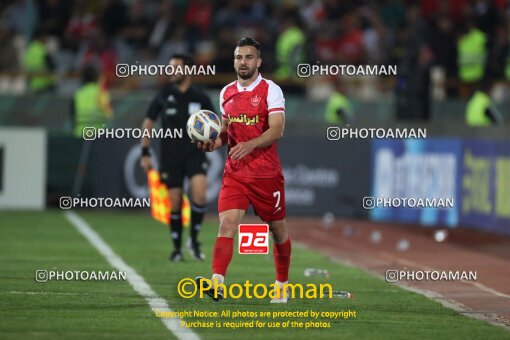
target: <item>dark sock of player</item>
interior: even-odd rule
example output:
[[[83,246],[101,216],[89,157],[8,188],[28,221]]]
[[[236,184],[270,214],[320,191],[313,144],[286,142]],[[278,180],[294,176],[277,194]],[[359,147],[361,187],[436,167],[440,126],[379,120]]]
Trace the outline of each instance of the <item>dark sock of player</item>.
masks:
[[[205,205],[199,205],[194,203],[192,204],[191,205],[191,221],[190,236],[193,244],[196,244],[198,240],[198,233],[199,233],[204,216],[205,212]]]
[[[291,242],[289,237],[284,243],[278,244],[274,243],[273,252],[276,271],[276,280],[280,282],[284,282],[288,281],[288,275],[290,264],[291,246]]]
[[[213,253],[213,257],[212,266],[213,274],[220,274],[225,276],[228,266],[232,258],[233,254],[233,245],[234,239],[227,237],[217,237],[214,248]]]
[[[171,235],[173,242],[175,250],[181,251],[182,227],[183,229],[182,224],[181,211],[172,211],[170,218],[170,227]]]

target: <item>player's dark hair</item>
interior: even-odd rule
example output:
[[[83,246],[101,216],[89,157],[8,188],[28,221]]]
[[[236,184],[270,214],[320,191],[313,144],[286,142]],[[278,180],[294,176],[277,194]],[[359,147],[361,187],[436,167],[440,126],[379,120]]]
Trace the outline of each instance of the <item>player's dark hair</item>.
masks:
[[[478,84],[477,89],[486,93],[490,93],[491,90],[494,83],[492,79],[488,77],[484,77]]]
[[[93,82],[97,82],[99,78],[99,74],[98,70],[95,66],[91,64],[86,64],[81,71],[81,78],[82,84],[90,83]]]
[[[170,59],[181,59],[186,66],[190,66],[194,65],[194,61],[192,56],[190,54],[184,53],[174,53]]]
[[[260,57],[260,44],[254,39],[250,37],[242,37],[237,43],[236,47],[248,46],[252,46],[256,48],[258,57]]]

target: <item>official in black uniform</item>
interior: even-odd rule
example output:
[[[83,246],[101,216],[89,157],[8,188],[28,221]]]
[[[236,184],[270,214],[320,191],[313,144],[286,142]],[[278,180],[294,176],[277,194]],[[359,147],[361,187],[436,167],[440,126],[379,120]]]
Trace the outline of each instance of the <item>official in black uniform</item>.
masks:
[[[171,129],[174,138],[166,138],[161,141],[160,170],[162,180],[167,184],[172,208],[170,220],[170,228],[174,246],[174,250],[170,256],[170,260],[177,262],[182,260],[181,246],[182,228],[181,210],[183,191],[183,183],[185,176],[189,178],[191,190],[191,230],[187,245],[188,249],[193,257],[200,260],[204,260],[205,256],[200,250],[198,235],[205,211],[207,183],[206,174],[208,165],[205,154],[194,145],[187,136],[186,127],[187,120],[191,114],[199,110],[204,109],[213,111],[213,107],[209,98],[203,90],[192,83],[191,76],[173,73],[169,83],[160,89],[150,105],[142,129],[152,129],[155,120],[161,116],[162,129]],[[149,149],[150,139],[144,137],[141,142],[142,148],[141,166],[147,172],[152,166]],[[175,71],[179,66],[183,70],[185,65],[193,65],[192,57],[185,54],[176,54],[170,60],[169,64],[173,66]],[[175,128],[182,129],[182,139],[173,133]]]

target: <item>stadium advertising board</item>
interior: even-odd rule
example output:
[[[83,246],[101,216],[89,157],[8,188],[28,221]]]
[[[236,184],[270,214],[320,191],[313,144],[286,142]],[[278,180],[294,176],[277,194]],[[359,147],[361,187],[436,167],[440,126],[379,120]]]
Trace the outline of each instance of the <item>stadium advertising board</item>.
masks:
[[[45,208],[46,172],[46,130],[39,128],[0,128],[0,209],[35,209],[39,210]]]
[[[148,198],[149,194],[147,182],[147,177],[140,168],[139,161],[141,155],[141,151],[137,141],[125,139],[106,141],[102,140],[92,141],[93,145],[91,150],[87,175],[92,178],[91,191],[94,196]],[[209,186],[206,198],[210,206],[214,207],[220,187],[224,161],[221,152],[215,152],[213,153],[207,153]],[[155,155],[159,154],[159,143],[156,142],[152,145]],[[153,157],[154,166],[158,169],[158,163],[156,157]],[[109,164],[110,166],[104,168],[104,164]],[[185,188],[188,186],[185,182]]]
[[[462,143],[457,139],[375,139],[372,144],[373,178],[372,197],[376,200],[386,200],[394,206],[369,206],[371,219],[378,221],[393,221],[415,223],[419,223],[423,225],[440,225],[455,226],[458,222],[459,183]],[[414,206],[401,204],[407,200],[415,202]],[[437,204],[415,204],[422,201],[435,203]],[[440,204],[451,201],[452,205]]]
[[[286,200],[288,214],[311,214],[315,215],[330,212],[336,215],[351,216],[359,216],[365,213],[362,209],[360,203],[365,193],[369,192],[370,175],[369,170],[369,158],[370,142],[366,140],[343,140],[325,144],[323,138],[287,135],[279,143],[279,148],[285,180]]]
[[[488,230],[502,232],[510,234],[510,141],[496,141],[473,139],[467,139],[463,144],[462,181],[462,191],[461,202],[459,206],[460,216],[460,225],[475,227]]]
[[[366,213],[359,204],[370,188],[369,157],[359,155],[369,155],[370,142],[363,140],[345,140],[341,142],[327,143],[321,138],[288,135],[278,143],[285,178],[287,213],[292,214],[306,214],[321,215],[329,212],[339,216],[359,216]],[[144,198],[149,197],[146,176],[139,167],[140,149],[136,141],[120,139],[107,141],[99,140],[87,142],[92,144],[86,171],[84,185],[82,191],[84,195],[98,197],[123,197]],[[207,194],[209,211],[214,211],[223,173],[224,156],[221,152],[207,153],[209,188]],[[156,141],[152,146],[156,155],[159,151],[159,146]],[[67,144],[66,140],[60,140],[50,137],[56,143]],[[74,173],[75,169],[74,163],[68,170]],[[154,166],[158,167],[157,159],[153,158]],[[291,152],[297,149],[302,150],[302,153]],[[306,158],[300,155],[307,154]],[[77,148],[75,153],[80,153]],[[103,166],[109,164],[108,168]]]

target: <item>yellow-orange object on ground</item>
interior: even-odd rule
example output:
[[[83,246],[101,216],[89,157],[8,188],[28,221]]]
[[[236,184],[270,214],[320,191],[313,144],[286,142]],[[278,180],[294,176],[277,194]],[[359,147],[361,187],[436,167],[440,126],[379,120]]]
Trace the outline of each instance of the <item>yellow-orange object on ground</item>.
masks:
[[[149,170],[148,175],[148,179],[151,203],[151,214],[154,219],[167,225],[169,224],[171,209],[171,205],[168,193],[168,189],[166,185],[160,181],[160,174],[155,170]],[[190,227],[191,211],[190,203],[187,196],[183,194],[183,200],[181,209],[182,215],[182,222],[184,227]]]

